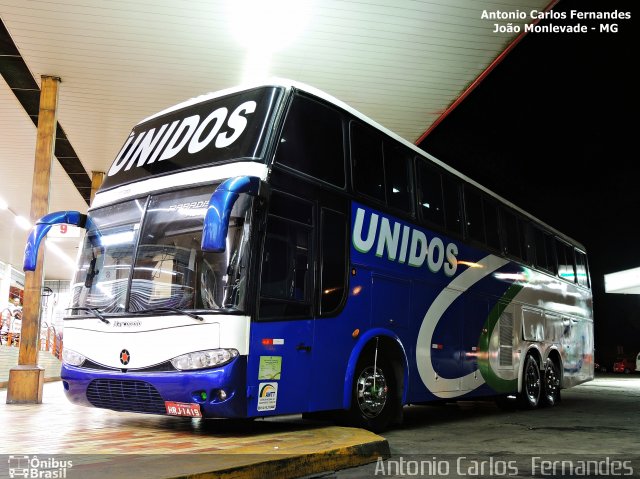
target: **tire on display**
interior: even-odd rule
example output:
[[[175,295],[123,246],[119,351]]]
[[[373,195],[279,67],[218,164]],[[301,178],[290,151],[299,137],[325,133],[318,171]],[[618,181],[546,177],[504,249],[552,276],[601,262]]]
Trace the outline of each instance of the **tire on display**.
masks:
[[[398,388],[399,381],[396,377],[392,363],[386,356],[383,350],[379,348],[376,361],[374,350],[365,351],[358,361],[355,371],[352,392],[351,408],[349,412],[350,422],[359,427],[365,428],[374,432],[381,432],[389,428],[401,414],[401,403]],[[376,365],[374,374],[374,360]]]
[[[523,374],[523,378],[522,391],[519,396],[522,406],[527,409],[534,409],[539,406],[542,395],[543,384],[540,369],[538,362],[534,356],[530,354],[528,354],[525,359]]]
[[[561,396],[561,386],[560,371],[558,365],[550,357],[545,361],[545,365],[542,400],[545,406],[553,406],[560,402]]]

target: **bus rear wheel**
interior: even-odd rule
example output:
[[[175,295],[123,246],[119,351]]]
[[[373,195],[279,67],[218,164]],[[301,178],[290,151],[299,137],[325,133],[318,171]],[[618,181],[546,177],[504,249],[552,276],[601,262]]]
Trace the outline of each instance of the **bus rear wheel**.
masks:
[[[561,385],[559,369],[555,362],[550,358],[548,358],[545,363],[544,382],[544,389],[543,400],[545,405],[549,406],[553,406],[560,401],[560,394]]]
[[[540,369],[538,362],[533,355],[529,354],[526,358],[523,373],[523,380],[522,391],[520,394],[520,400],[523,407],[527,409],[534,409],[539,406],[542,393],[542,383]]]
[[[374,432],[380,432],[387,429],[399,415],[400,402],[398,388],[398,381],[395,376],[392,364],[382,351],[378,350],[377,357],[374,350],[362,355],[357,364],[354,377],[351,406],[349,413],[351,421],[356,426],[365,428]]]

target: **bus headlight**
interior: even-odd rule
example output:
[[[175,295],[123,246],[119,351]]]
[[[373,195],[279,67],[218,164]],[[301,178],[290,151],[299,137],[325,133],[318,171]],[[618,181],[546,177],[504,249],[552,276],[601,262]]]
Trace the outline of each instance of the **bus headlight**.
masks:
[[[188,353],[172,359],[171,362],[174,367],[179,370],[192,370],[208,368],[224,365],[238,356],[239,352],[234,349],[215,349]]]
[[[72,366],[79,366],[83,364],[86,358],[79,353],[69,349],[63,347],[63,354],[62,352],[63,362]]]

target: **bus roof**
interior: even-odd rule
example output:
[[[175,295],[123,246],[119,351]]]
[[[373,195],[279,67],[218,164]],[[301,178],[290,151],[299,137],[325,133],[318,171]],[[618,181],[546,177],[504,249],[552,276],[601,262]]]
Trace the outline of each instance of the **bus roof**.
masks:
[[[322,99],[338,107],[365,122],[413,150],[418,154],[427,158],[445,170],[458,177],[467,183],[477,188],[526,217],[534,221],[556,235],[586,252],[585,247],[579,242],[554,228],[497,194],[485,187],[413,144],[342,101],[321,90],[301,82],[288,79],[274,77],[261,82],[244,84],[214,92],[208,93],[185,101],[170,107],[144,119],[139,124],[178,110],[203,102],[235,93],[261,87],[275,86],[290,90],[294,89],[305,92]]]

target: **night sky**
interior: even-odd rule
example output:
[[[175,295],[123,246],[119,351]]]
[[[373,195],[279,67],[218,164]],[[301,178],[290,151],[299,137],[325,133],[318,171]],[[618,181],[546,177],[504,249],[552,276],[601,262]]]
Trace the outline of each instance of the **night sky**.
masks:
[[[637,6],[634,13],[634,1],[561,0],[553,11],[631,11],[631,20],[580,21],[584,25],[597,27],[599,23],[618,23],[619,33],[529,33],[474,91],[419,145],[428,152],[585,245],[588,253],[594,296],[596,359],[606,364],[615,360],[620,345],[629,357],[640,351],[640,296],[605,294],[603,274],[640,266],[640,217],[639,156],[633,145],[638,144],[638,80],[631,68],[638,65]],[[579,21],[561,20],[552,22],[561,25],[575,24]]]

